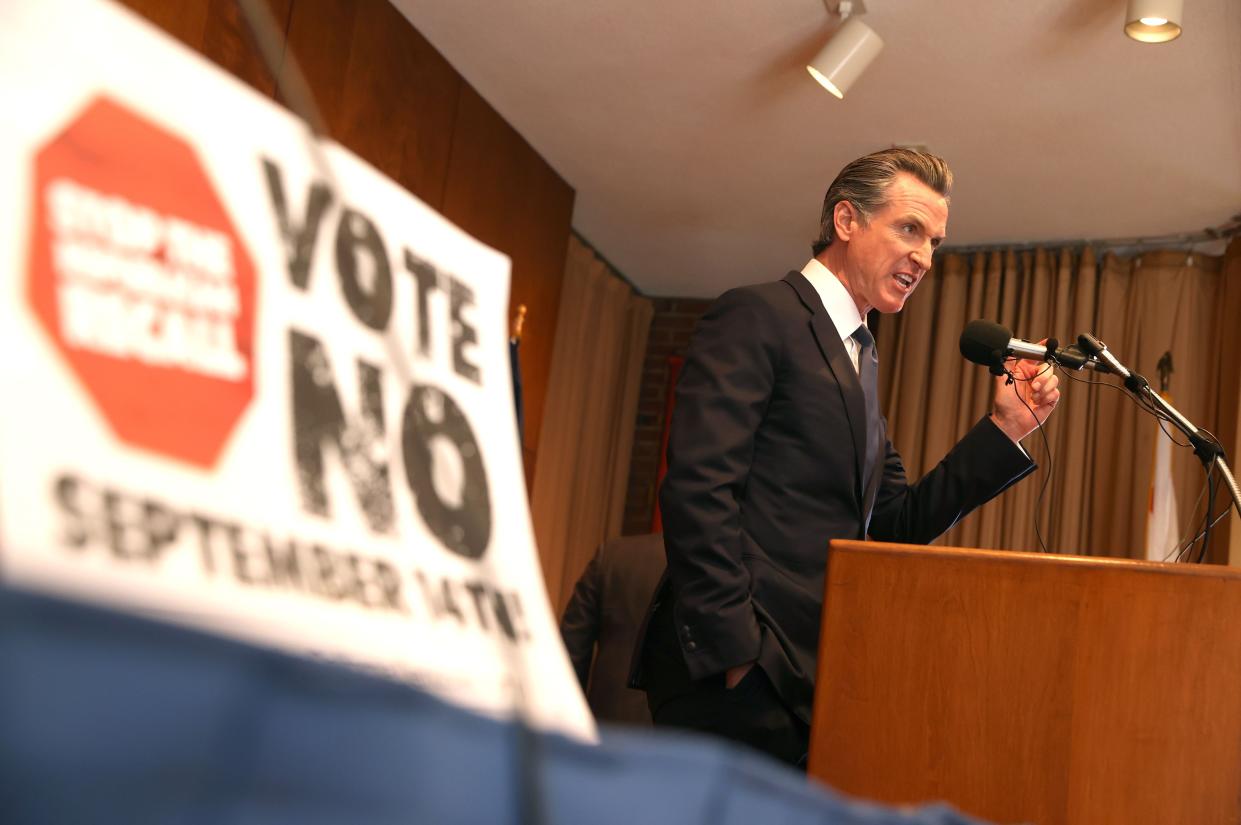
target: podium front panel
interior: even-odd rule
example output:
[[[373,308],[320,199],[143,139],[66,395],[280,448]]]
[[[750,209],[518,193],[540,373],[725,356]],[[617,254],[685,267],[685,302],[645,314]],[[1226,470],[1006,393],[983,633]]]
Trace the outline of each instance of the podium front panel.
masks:
[[[848,793],[892,803],[945,799],[968,812],[998,822],[1070,823],[1074,825],[1241,822],[1241,573],[1228,569],[1092,558],[836,541],[829,551],[809,773]]]

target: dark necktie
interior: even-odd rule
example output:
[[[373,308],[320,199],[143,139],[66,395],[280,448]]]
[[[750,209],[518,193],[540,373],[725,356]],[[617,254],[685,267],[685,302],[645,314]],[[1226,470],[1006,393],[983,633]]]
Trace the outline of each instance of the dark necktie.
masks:
[[[873,336],[863,323],[851,334],[860,347],[858,363],[859,378],[865,397],[866,419],[866,452],[863,462],[863,494],[867,490],[879,456],[879,422],[880,418],[877,383],[877,356]]]

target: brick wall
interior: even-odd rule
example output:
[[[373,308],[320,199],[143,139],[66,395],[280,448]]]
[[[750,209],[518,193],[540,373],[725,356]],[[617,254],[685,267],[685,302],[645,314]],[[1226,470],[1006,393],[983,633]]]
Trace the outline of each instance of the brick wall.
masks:
[[[710,300],[683,298],[653,298],[654,311],[643,368],[623,525],[623,535],[635,535],[649,532],[655,507],[656,481],[659,466],[668,386],[668,358],[684,354],[697,320],[710,304]]]

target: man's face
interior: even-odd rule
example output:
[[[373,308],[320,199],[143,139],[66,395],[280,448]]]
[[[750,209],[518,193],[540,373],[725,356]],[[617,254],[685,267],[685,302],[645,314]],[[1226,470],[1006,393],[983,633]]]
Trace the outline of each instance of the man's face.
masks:
[[[933,253],[945,237],[948,208],[946,198],[907,173],[900,173],[888,186],[886,203],[865,224],[850,203],[837,205],[837,236],[847,242],[845,271],[838,274],[863,314],[871,307],[885,313],[898,312],[930,268]]]

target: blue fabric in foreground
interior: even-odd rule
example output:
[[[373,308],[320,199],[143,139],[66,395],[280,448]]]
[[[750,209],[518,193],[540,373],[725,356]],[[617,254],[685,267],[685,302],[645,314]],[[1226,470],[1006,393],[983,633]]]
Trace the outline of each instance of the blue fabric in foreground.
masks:
[[[412,688],[336,665],[308,660],[189,630],[0,587],[0,821],[9,825],[32,823],[225,823],[274,825],[452,823],[518,824],[521,819],[519,754],[524,742],[537,757],[541,807],[548,825],[634,823],[909,825],[963,825],[972,821],[945,807],[925,807],[909,813],[853,802],[813,785],[779,764],[702,738],[605,730],[601,746],[590,746],[548,733],[522,737],[519,726],[469,713]]]

